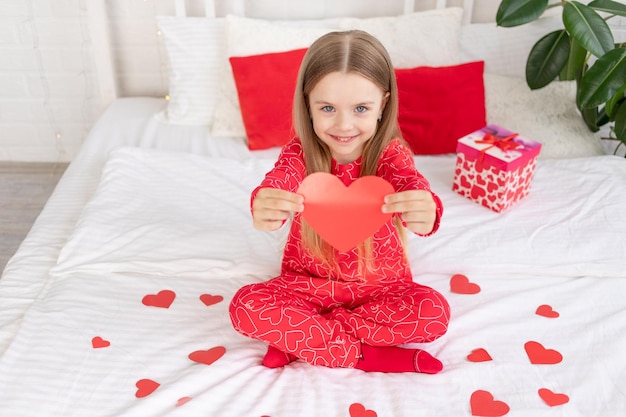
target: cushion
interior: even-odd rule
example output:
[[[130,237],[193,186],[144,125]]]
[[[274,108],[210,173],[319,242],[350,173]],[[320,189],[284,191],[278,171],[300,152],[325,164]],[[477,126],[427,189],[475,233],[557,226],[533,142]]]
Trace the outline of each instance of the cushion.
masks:
[[[276,22],[228,15],[226,19],[226,30],[227,42],[226,53],[228,57],[237,57],[289,51],[308,47],[311,43],[324,34],[332,30],[336,30],[336,20],[320,20],[301,24],[297,21],[283,22]],[[241,113],[238,95],[231,66],[225,59],[224,66],[221,70],[221,77],[215,113],[215,121],[211,132],[213,136],[232,137],[244,137],[246,133]]]
[[[258,150],[284,145],[294,134],[292,127],[292,113],[293,97],[299,68],[307,48],[287,52],[264,54],[246,57],[231,57],[230,60],[237,89],[240,106],[247,137],[249,150]]]
[[[539,90],[531,90],[523,78],[486,73],[484,77],[485,83],[487,118],[489,122],[499,125],[542,143],[542,148],[539,158],[566,158],[603,155],[604,150],[601,138],[589,130],[579,114],[575,104],[576,88],[575,81],[554,82]]]
[[[461,8],[453,7],[426,11],[391,17],[379,17],[359,19],[353,18],[344,18],[339,20],[339,26],[341,30],[354,29],[359,29],[370,33],[378,38],[387,49],[396,68],[410,68],[418,66],[440,66],[451,65],[460,63],[460,53],[458,40],[463,12]]]
[[[396,69],[396,74],[399,93],[399,123],[403,136],[415,154],[438,154],[455,152],[457,139],[486,125],[485,97],[483,79],[484,62],[478,61],[453,66],[439,67],[418,67],[410,69]]]
[[[219,76],[221,67],[226,57],[226,51],[224,31],[225,23],[223,18],[177,17],[166,16],[158,16],[156,22],[162,35],[163,43],[169,63],[169,100],[162,114],[167,121],[174,124],[199,125],[212,125],[214,113],[220,81]]]

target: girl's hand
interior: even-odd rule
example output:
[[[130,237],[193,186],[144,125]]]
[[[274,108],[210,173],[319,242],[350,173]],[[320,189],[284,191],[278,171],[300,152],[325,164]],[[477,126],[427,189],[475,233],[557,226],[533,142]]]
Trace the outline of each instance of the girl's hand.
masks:
[[[304,199],[301,195],[288,191],[272,188],[261,188],[257,193],[253,201],[252,206],[253,225],[256,229],[266,231],[273,231],[279,229],[286,220],[290,217],[292,212],[301,212],[304,208],[303,203]]]
[[[417,234],[426,235],[432,231],[436,220],[436,204],[431,193],[425,190],[410,190],[387,195],[385,198],[385,203],[382,208],[383,212],[388,213],[400,213],[403,223],[408,229]]]

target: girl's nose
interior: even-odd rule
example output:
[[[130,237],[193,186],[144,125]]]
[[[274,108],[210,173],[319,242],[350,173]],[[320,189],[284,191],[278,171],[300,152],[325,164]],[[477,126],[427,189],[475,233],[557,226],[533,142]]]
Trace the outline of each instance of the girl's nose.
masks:
[[[348,114],[341,112],[343,113],[338,113],[336,117],[336,126],[338,129],[347,131],[352,129],[353,125],[352,116]]]

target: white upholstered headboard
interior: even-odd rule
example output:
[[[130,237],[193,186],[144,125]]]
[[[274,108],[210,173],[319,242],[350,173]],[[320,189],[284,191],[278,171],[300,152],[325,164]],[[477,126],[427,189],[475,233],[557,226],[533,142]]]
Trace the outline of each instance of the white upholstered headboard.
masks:
[[[257,0],[253,2],[242,0],[144,0],[153,2],[153,11],[160,15],[193,16],[217,17],[229,14],[265,18],[292,19],[313,19],[347,16],[366,17],[381,15],[395,15],[434,8],[460,7],[464,9],[463,23],[469,23],[473,16],[474,0],[399,0],[382,2],[378,0],[342,0],[339,7],[336,1],[288,0]],[[120,87],[119,70],[116,66],[124,61],[116,53],[116,46],[113,41],[113,30],[120,25],[115,25],[115,13],[110,13],[118,2],[109,0],[94,0],[89,2],[88,13],[90,32],[98,75],[98,88],[101,99],[101,107],[104,108],[113,100],[124,93]]]

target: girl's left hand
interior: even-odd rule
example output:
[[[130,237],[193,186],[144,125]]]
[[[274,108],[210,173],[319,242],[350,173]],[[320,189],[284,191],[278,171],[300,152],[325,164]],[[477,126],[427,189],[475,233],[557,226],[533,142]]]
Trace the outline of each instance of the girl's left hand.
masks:
[[[391,194],[385,196],[385,203],[382,208],[383,213],[400,213],[403,223],[408,229],[417,234],[426,235],[432,231],[436,220],[436,204],[430,191],[422,190],[410,190]]]

